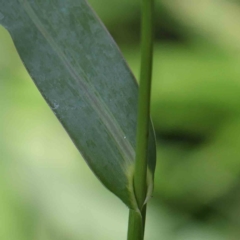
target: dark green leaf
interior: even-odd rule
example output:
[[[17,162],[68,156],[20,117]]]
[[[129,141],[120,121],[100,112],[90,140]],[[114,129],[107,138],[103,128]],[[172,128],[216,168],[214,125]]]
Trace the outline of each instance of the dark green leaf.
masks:
[[[89,6],[84,0],[53,0],[49,1],[43,0],[0,0],[0,22],[10,33],[21,58],[27,70],[45,99],[66,130],[92,170],[107,188],[118,196],[131,208],[137,208],[132,182],[134,168],[138,87],[134,78],[114,41]],[[153,131],[151,126],[149,145],[149,194],[151,194],[152,181],[155,164],[155,141]]]

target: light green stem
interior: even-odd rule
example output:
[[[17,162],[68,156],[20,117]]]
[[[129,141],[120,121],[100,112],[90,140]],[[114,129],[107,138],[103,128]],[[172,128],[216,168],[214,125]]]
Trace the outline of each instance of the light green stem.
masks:
[[[143,224],[143,220],[141,215],[140,213],[133,210],[130,210],[129,213],[128,231],[128,240],[143,240],[144,232]]]
[[[147,156],[148,142],[150,119],[150,103],[151,87],[152,69],[153,47],[153,36],[154,0],[142,0],[142,15],[141,44],[141,65],[140,80],[138,102],[137,130],[136,155],[135,169],[134,176],[134,188],[137,201],[140,211],[139,213],[132,210],[130,210],[129,217],[129,221],[128,240],[143,240],[144,238],[145,219],[146,213],[146,208],[144,204],[146,198],[147,186],[146,180],[147,170]]]

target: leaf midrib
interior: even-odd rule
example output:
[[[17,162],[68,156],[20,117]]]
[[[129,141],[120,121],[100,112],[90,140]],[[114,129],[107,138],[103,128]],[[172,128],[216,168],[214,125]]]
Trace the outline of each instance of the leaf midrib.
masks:
[[[69,73],[75,81],[80,87],[84,91],[82,91],[89,103],[95,111],[99,116],[104,125],[114,140],[120,152],[123,157],[128,163],[132,163],[134,160],[135,152],[133,147],[127,138],[122,129],[101,98],[97,97],[94,93],[97,90],[91,85],[89,80],[87,85],[83,80],[82,82],[80,77],[65,55],[58,46],[54,39],[50,34],[44,27],[41,21],[36,14],[32,8],[27,0],[19,0],[20,3],[25,11],[32,21],[36,27],[56,53]],[[84,77],[87,78],[87,77],[83,70]],[[123,166],[124,168],[128,166]]]

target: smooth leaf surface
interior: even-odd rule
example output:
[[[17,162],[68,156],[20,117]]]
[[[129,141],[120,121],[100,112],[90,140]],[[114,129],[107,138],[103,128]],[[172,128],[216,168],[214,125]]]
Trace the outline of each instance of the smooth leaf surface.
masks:
[[[9,31],[21,58],[26,68],[43,96],[66,130],[92,170],[107,188],[118,196],[128,207],[137,209],[132,182],[133,178],[135,151],[136,133],[137,103],[138,86],[133,76],[115,43],[86,1],[82,0],[0,0],[0,23]],[[155,164],[155,141],[152,127],[151,127],[148,152],[149,164],[149,194],[151,194]]]

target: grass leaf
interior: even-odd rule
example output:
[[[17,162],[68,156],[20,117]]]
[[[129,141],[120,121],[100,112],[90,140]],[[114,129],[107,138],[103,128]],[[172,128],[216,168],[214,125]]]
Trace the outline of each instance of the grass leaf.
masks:
[[[137,102],[138,86],[133,76],[115,43],[86,1],[82,0],[54,0],[50,1],[34,0],[0,0],[0,22],[9,32],[24,64],[39,90],[70,136],[92,170],[107,188],[115,194],[129,207],[135,209],[137,208],[133,187],[133,177],[135,153],[136,137]],[[152,182],[155,165],[155,141],[152,126],[148,153],[149,161],[149,194],[151,194]]]

